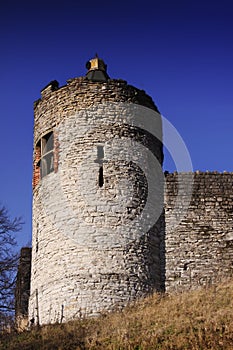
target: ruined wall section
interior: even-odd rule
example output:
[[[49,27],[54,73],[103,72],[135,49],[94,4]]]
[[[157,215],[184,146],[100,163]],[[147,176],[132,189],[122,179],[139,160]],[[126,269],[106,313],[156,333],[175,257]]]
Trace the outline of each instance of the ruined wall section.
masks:
[[[170,232],[166,232],[166,237],[165,241],[166,249],[166,291],[172,291],[183,290],[197,287],[216,282],[222,279],[231,277],[233,272],[233,173],[201,172],[195,172],[194,177],[193,192],[190,205],[186,216],[175,229]],[[173,218],[172,215],[178,189],[177,183],[178,173],[166,175],[165,217],[167,227]],[[179,174],[181,182],[185,183],[190,174]]]
[[[16,327],[18,331],[25,329],[28,325],[28,306],[30,291],[31,264],[31,248],[25,247],[21,249],[18,269],[16,282],[15,297],[15,315]]]
[[[147,150],[162,163],[163,156],[161,143],[141,128],[132,125],[133,113],[131,115],[127,106],[135,104],[145,106],[157,111],[153,101],[144,92],[130,86],[124,81],[113,80],[99,83],[90,82],[83,78],[76,78],[69,81],[67,85],[59,89],[52,84],[42,91],[42,99],[35,103],[35,144],[42,135],[51,130],[54,132],[58,151],[56,158],[58,163],[57,170],[47,175],[35,185],[33,196],[33,226],[31,292],[29,307],[29,318],[40,324],[66,321],[73,318],[96,315],[101,312],[124,306],[129,302],[152,291],[164,289],[164,270],[161,257],[163,234],[163,217],[147,232],[141,232],[141,224],[134,221],[135,217],[143,211],[148,193],[147,178],[137,165],[141,163],[145,169],[150,168],[151,160]],[[104,183],[101,187],[99,183],[98,145],[104,148]],[[128,148],[118,146],[127,141]],[[158,123],[161,132],[161,119]]]

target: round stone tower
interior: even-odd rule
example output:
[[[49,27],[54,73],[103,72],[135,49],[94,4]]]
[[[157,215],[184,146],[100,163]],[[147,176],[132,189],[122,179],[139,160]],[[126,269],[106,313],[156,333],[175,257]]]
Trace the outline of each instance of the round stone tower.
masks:
[[[145,92],[127,84],[124,80],[109,79],[104,61],[96,57],[86,64],[88,71],[85,77],[69,79],[66,86],[59,87],[58,81],[52,81],[41,92],[41,97],[34,105],[34,164],[33,187],[33,227],[31,289],[29,304],[29,319],[38,324],[61,322],[80,317],[97,315],[101,312],[123,307],[129,302],[156,290],[162,290],[164,286],[164,231],[163,208],[163,177],[161,167],[163,158],[161,117],[153,101]]]

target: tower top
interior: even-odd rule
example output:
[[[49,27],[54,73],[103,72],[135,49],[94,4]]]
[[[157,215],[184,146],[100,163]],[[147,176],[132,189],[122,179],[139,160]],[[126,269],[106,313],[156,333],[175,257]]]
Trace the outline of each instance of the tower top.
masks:
[[[107,66],[103,60],[99,58],[97,54],[96,54],[94,58],[90,59],[86,64],[86,68],[88,69],[86,76],[88,79],[89,80],[95,82],[107,81],[109,78],[108,74],[107,73]]]

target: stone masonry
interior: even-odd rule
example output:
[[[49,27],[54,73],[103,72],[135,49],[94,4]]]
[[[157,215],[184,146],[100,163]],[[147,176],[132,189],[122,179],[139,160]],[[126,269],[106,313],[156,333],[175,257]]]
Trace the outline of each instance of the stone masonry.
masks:
[[[31,265],[31,248],[26,247],[21,249],[19,265],[17,275],[16,287],[15,296],[15,314],[16,326],[18,330],[24,330],[28,323],[28,304],[30,292],[30,287]]]
[[[110,79],[98,82],[83,77],[68,80],[68,84],[58,89],[58,82],[52,82],[41,91],[42,98],[35,103],[34,153],[32,269],[29,308],[29,318],[40,324],[66,321],[77,317],[94,316],[101,312],[123,307],[129,302],[156,290],[164,290],[164,258],[160,256],[164,248],[164,218],[162,214],[148,231],[143,232],[143,225],[135,219],[143,212],[148,194],[148,180],[145,174],[151,163],[151,156],[156,157],[161,168],[163,157],[161,138],[161,119],[158,113],[155,117],[160,137],[158,139],[144,129],[143,120],[139,125],[135,125],[135,106],[143,106],[148,110],[158,112],[152,100],[145,92],[128,85],[125,81]],[[43,150],[47,151],[48,139],[46,135],[53,132],[53,171],[41,179],[40,172]],[[160,202],[163,197],[162,185],[159,190]]]
[[[233,273],[233,183],[233,173],[203,172],[195,172],[191,200],[186,216],[184,218],[175,229],[166,234],[165,242],[166,248],[166,290],[170,292],[191,289],[217,282],[227,278],[232,277]],[[172,212],[178,189],[177,182],[178,173],[166,175],[165,212],[165,220],[167,225],[173,219]],[[190,174],[184,173],[179,175],[181,178],[181,183],[185,183]],[[183,200],[185,202],[185,194]]]
[[[110,79],[105,71],[106,65],[96,57],[88,63],[89,72],[86,77],[69,79],[66,85],[59,88],[58,82],[54,80],[41,91],[41,97],[34,105],[34,165],[33,188],[33,227],[31,288],[29,304],[29,319],[38,324],[62,322],[78,317],[93,316],[125,306],[129,302],[155,291],[180,291],[206,285],[232,276],[233,264],[233,173],[202,172],[165,174],[165,191],[163,182],[157,180],[162,176],[158,170],[150,176],[154,158],[161,169],[163,159],[161,118],[153,101],[145,92],[129,85],[123,80]],[[153,225],[147,228],[146,224],[153,212],[153,205],[160,210]],[[193,181],[191,201],[185,191],[185,183]],[[184,210],[185,203],[189,203],[187,212],[180,222],[176,223],[178,215]],[[179,208],[174,212],[178,192],[183,189]],[[157,196],[149,200],[151,191]]]

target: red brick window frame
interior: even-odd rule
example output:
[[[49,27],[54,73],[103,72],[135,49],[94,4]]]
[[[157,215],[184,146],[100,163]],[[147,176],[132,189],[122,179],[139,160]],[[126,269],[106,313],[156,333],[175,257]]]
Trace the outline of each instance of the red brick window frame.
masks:
[[[54,171],[54,135],[53,131],[51,131],[41,137],[37,142],[35,148],[34,166],[33,187],[37,185],[42,178]]]

